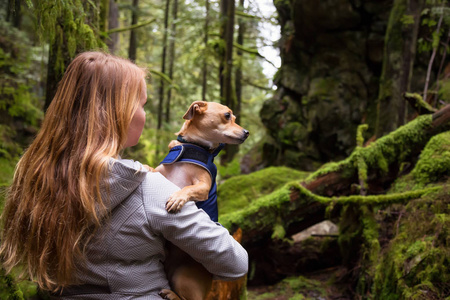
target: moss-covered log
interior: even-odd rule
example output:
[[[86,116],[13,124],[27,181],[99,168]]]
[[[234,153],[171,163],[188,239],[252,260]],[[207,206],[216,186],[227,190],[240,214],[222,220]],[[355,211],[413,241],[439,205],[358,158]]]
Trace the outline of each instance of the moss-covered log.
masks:
[[[283,239],[287,234],[297,232],[325,219],[327,209],[331,210],[337,206],[342,206],[347,204],[376,205],[389,205],[393,203],[405,203],[409,200],[418,198],[427,193],[434,192],[442,187],[435,187],[393,194],[364,196],[359,195],[339,197],[326,197],[317,195],[308,190],[299,183],[294,182],[288,184],[271,194],[266,196],[251,204],[246,208],[240,211],[223,215],[220,219],[221,224],[233,232],[238,228],[243,230],[242,245],[248,245],[269,237],[275,239]]]
[[[376,194],[383,193],[400,174],[413,165],[417,159],[418,155],[430,139],[430,138],[439,133],[449,130],[450,112],[450,104],[440,110],[430,115],[424,115],[417,118],[393,132],[377,140],[366,147],[357,147],[348,158],[339,162],[327,164],[306,179],[304,186],[309,190],[321,195],[333,196],[338,195],[347,195],[354,194],[357,187],[359,187],[358,174],[358,162],[360,166],[363,159],[367,167],[367,194]]]

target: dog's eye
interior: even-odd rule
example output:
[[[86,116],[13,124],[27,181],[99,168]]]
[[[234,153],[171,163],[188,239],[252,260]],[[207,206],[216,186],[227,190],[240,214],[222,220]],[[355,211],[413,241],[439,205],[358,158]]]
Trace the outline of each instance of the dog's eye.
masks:
[[[224,115],[226,119],[226,120],[230,120],[231,118],[231,114],[229,113],[225,113]]]

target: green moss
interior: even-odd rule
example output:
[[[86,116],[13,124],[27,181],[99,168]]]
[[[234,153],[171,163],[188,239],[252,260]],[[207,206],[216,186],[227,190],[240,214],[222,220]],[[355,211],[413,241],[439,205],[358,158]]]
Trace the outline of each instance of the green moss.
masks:
[[[255,200],[267,194],[271,193],[285,184],[290,181],[299,180],[307,176],[308,173],[284,167],[271,167],[246,175],[235,176],[227,180],[218,186],[218,202],[220,215],[222,215],[233,212],[246,207]],[[222,168],[218,170],[222,173]]]
[[[248,291],[248,300],[275,299],[278,297],[282,297],[282,299],[297,300],[327,299],[327,291],[326,287],[323,282],[316,280],[307,278],[303,276],[299,276],[297,277],[289,277],[283,280],[277,284],[273,286],[266,288],[270,291],[260,292]]]
[[[273,228],[274,220],[282,220],[285,229],[293,222],[298,221],[308,213],[307,207],[314,203],[314,209],[319,209],[322,205],[324,212],[327,205],[338,203],[340,206],[348,204],[365,205],[388,205],[394,203],[405,203],[409,200],[419,198],[425,194],[434,192],[443,188],[441,187],[433,187],[425,189],[394,194],[362,196],[358,195],[342,197],[329,197],[319,196],[306,189],[295,180],[285,185],[281,188],[270,194],[262,197],[257,200],[252,202],[247,206],[241,210],[221,215],[219,219],[223,226],[231,230],[240,227],[243,231],[256,229],[257,227],[259,232],[268,232],[273,233]],[[296,214],[296,220],[289,215],[292,210],[304,208],[306,209],[300,213]],[[295,193],[295,197],[290,197]]]
[[[388,166],[394,162],[403,162],[411,153],[410,145],[417,145],[425,142],[428,138],[424,131],[431,126],[432,119],[431,115],[417,116],[417,118],[389,134],[380,138],[366,147],[357,147],[348,158],[339,162],[327,164],[309,176],[306,180],[308,182],[312,181],[316,178],[332,172],[341,172],[345,177],[349,178],[355,175],[355,170],[354,166],[358,164],[358,159],[363,159],[367,166],[368,173],[372,169],[379,169],[384,172],[388,172]]]
[[[441,99],[450,99],[450,78],[447,78],[440,81],[439,82],[439,86],[440,86],[438,94]]]
[[[431,182],[435,182],[450,175],[450,132],[445,132],[432,137],[422,152],[418,161],[412,173],[416,182],[423,185],[427,184]]]
[[[374,264],[375,268],[374,281],[372,292],[374,299],[443,299],[447,296],[446,287],[450,281],[450,271],[448,267],[450,263],[450,201],[447,192],[443,191],[430,197],[423,197],[407,204],[403,215],[398,224],[398,234],[392,239],[387,248],[380,257],[379,262]]]
[[[416,93],[405,93],[405,97],[414,98],[415,100],[414,104],[416,109],[416,110],[421,111],[421,110],[429,112],[432,112],[436,110],[430,104],[423,100],[423,99],[421,95]]]
[[[218,176],[223,179],[224,178],[229,178],[240,175],[241,173],[240,164],[240,160],[239,158],[235,158],[230,162],[225,165],[223,165],[217,164],[218,172]]]
[[[280,240],[285,238],[286,232],[281,221],[282,220],[278,220],[276,224],[274,225],[273,232],[271,238],[274,239],[278,239]]]

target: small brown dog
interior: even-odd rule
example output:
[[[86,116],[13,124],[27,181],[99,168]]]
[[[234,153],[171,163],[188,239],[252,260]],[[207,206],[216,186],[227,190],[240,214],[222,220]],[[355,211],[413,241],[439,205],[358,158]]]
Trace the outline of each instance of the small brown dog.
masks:
[[[178,212],[187,201],[198,201],[197,206],[201,207],[209,214],[213,221],[217,221],[217,210],[215,176],[217,171],[213,163],[213,159],[218,153],[224,144],[240,144],[244,142],[250,133],[235,123],[235,117],[230,109],[223,105],[212,102],[197,101],[192,103],[183,117],[186,120],[178,134],[178,140],[171,141],[169,145],[170,151],[168,156],[155,170],[182,189],[171,195],[166,204],[166,209],[170,212]],[[166,272],[171,286],[175,293],[169,290],[163,290],[160,295],[166,299],[174,300],[179,299],[197,300],[205,299],[211,286],[212,276],[204,267],[172,244],[168,249],[168,258],[165,263]],[[209,202],[208,206],[202,207],[202,202]]]

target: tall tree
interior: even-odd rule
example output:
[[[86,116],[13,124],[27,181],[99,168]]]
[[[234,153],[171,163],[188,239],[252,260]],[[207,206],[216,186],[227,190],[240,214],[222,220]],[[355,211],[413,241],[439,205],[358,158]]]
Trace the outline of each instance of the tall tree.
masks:
[[[204,53],[203,60],[202,81],[202,100],[206,102],[207,81],[207,75],[208,71],[207,58],[208,40],[209,20],[210,16],[209,15],[209,0],[206,0],[205,3],[206,14],[205,14],[204,35]]]
[[[20,28],[21,20],[21,0],[8,0],[7,11],[7,15],[6,20],[11,23],[14,27],[19,28]]]
[[[223,83],[222,88],[223,90],[221,94],[223,98],[223,103],[228,106],[232,109],[234,109],[234,93],[232,83],[232,77],[233,55],[234,31],[235,3],[235,0],[222,0],[224,8],[223,12],[227,14],[224,17],[225,26],[224,39],[225,49],[223,59]]]
[[[166,69],[166,58],[167,46],[168,24],[169,18],[170,0],[166,0],[166,3],[164,15],[164,26],[162,51],[161,64],[161,73],[165,75]],[[161,77],[159,89],[159,94],[158,117],[158,121],[157,128],[161,130],[162,124],[163,115],[164,93],[164,78]]]
[[[128,56],[131,61],[136,61],[137,44],[137,40],[136,29],[132,29],[130,35],[129,47]],[[133,0],[132,13],[132,21],[131,26],[136,25],[138,22],[139,8],[139,0]]]
[[[239,123],[241,118],[242,90],[242,77],[243,73],[242,68],[242,54],[243,54],[241,49],[243,48],[244,40],[245,24],[242,17],[238,19],[238,30],[237,43],[239,46],[236,53],[237,57],[236,62],[237,60],[235,75],[235,81],[236,101],[236,105],[234,109],[234,113],[236,116],[236,122]],[[239,11],[243,12],[244,8],[244,0],[239,0]]]
[[[409,91],[416,49],[418,31],[421,12],[424,6],[424,0],[395,0],[390,15],[386,32],[384,54],[377,109],[376,137],[380,137],[394,130],[405,123],[406,105],[402,97],[402,93]]]
[[[169,77],[173,82],[173,72],[175,57],[175,50],[176,30],[176,26],[178,21],[177,17],[178,7],[178,0],[174,0],[173,2],[172,13],[172,18],[171,35],[169,49]],[[166,108],[165,121],[168,122],[170,121],[170,110],[172,91],[173,87],[169,87],[167,95]]]
[[[235,0],[221,0],[222,28],[222,35],[224,47],[222,61],[220,65],[220,74],[221,102],[233,110],[235,109],[235,92],[232,83],[233,61],[234,28],[235,8]],[[224,149],[224,153],[221,157],[221,164],[225,164],[231,161],[237,152],[237,146],[227,144]]]
[[[116,0],[109,0],[109,4],[108,25],[108,30],[118,28],[119,24],[119,13],[118,6],[116,2]],[[118,44],[119,38],[119,34],[117,33],[110,33],[106,42],[110,53],[114,54],[116,51]]]

